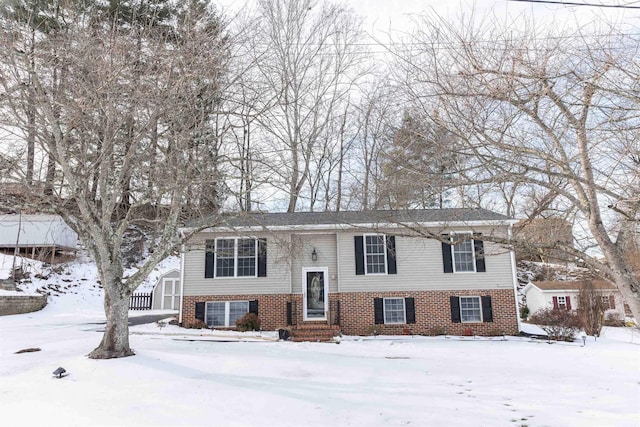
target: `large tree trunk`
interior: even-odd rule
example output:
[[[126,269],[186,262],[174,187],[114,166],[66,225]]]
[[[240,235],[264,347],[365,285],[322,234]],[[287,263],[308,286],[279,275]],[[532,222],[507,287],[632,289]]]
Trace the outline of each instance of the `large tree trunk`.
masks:
[[[99,346],[90,353],[89,357],[95,359],[105,359],[131,356],[136,354],[129,348],[128,313],[131,292],[121,283],[114,283],[112,284],[105,284],[104,308],[107,321],[104,334]]]
[[[634,276],[632,269],[626,261],[622,252],[599,228],[596,228],[597,232],[594,234],[607,261],[612,277],[610,278],[616,285],[636,320],[640,320],[640,294],[637,290],[639,287],[638,279]]]

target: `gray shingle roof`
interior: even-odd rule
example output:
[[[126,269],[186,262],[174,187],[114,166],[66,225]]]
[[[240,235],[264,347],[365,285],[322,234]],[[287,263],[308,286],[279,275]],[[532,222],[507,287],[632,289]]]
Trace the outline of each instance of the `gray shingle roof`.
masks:
[[[504,215],[484,209],[456,208],[440,209],[392,210],[358,211],[322,212],[268,213],[255,212],[249,213],[224,214],[212,217],[209,225],[215,227],[260,227],[315,226],[322,225],[333,226],[341,224],[353,225],[366,224],[395,223],[431,223],[454,222],[484,222],[505,221],[511,219]]]

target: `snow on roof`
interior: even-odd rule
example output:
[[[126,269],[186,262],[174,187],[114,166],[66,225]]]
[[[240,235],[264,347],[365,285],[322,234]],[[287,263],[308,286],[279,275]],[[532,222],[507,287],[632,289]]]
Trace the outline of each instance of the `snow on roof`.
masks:
[[[57,246],[58,247],[75,249],[77,246],[77,235],[64,221],[60,216],[49,214],[6,214],[0,216],[0,247],[45,247]]]
[[[39,214],[4,214],[0,215],[0,223],[5,222],[54,222],[63,221],[59,215],[51,214],[37,213]]]

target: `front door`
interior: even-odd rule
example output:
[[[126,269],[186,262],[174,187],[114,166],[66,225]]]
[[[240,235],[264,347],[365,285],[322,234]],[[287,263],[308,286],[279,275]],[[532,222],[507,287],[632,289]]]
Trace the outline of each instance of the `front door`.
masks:
[[[304,320],[326,320],[326,315],[328,308],[328,299],[327,268],[317,268],[315,269],[303,269],[303,276],[304,283],[303,292]]]

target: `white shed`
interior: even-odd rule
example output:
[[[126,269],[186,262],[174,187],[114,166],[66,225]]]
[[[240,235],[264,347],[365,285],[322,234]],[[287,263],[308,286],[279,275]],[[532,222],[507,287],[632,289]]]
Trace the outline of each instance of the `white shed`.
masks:
[[[180,304],[180,271],[177,269],[173,269],[160,276],[153,289],[152,306],[153,309],[172,310],[179,310]]]
[[[60,216],[48,214],[8,214],[0,216],[0,249],[13,249],[17,247],[19,252],[32,257],[47,259],[58,251],[75,251],[77,247],[78,236],[63,220]]]
[[[523,292],[526,298],[526,304],[532,314],[541,309],[549,308],[573,310],[578,309],[578,296],[580,289],[584,283],[583,281],[541,281],[539,282],[530,282],[524,287]],[[603,280],[593,280],[592,283],[600,294],[605,304],[605,309],[613,310],[617,310],[624,315],[624,299],[613,283]]]

